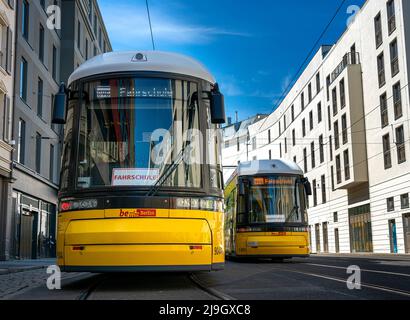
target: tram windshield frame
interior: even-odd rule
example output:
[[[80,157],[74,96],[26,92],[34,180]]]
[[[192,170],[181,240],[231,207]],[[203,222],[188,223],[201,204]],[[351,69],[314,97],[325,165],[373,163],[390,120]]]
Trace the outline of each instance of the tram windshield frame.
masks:
[[[264,176],[244,177],[239,178],[239,183],[243,185],[244,193],[238,195],[238,207],[237,222],[238,226],[261,225],[268,225],[272,224],[279,225],[306,225],[308,220],[307,215],[306,196],[304,187],[299,176],[293,175],[262,175]]]
[[[178,78],[167,75],[125,74],[91,78],[73,83],[70,89],[74,92],[78,90],[77,98],[69,101],[67,113],[67,121],[64,144],[61,179],[62,191],[88,191],[105,189],[112,190],[148,190],[157,183],[163,173],[173,164],[184,148],[184,158],[175,171],[160,187],[164,190],[193,190],[218,194],[222,191],[222,168],[220,144],[221,140],[218,131],[219,125],[212,124],[209,101],[203,97],[202,92],[210,90],[210,84],[195,78]]]

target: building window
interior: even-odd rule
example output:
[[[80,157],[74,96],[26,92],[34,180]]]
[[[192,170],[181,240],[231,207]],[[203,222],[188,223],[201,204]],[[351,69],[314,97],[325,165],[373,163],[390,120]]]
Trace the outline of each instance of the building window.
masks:
[[[319,137],[320,157],[320,163],[323,163],[324,161],[324,150],[323,135],[320,135]]]
[[[336,224],[338,221],[338,212],[334,212],[333,215],[333,220]]]
[[[305,147],[303,151],[304,167],[304,172],[306,173],[308,172],[307,163],[307,150]]]
[[[53,45],[52,62],[52,76],[55,81],[57,81],[57,50],[55,46]]]
[[[77,26],[77,47],[80,52],[81,52],[81,24],[79,20],[78,19]]]
[[[287,138],[284,139],[285,149],[285,150],[286,155],[288,151],[287,146]]]
[[[381,87],[385,85],[385,69],[384,58],[384,54],[382,53],[377,57],[378,75],[379,87]]]
[[[333,141],[332,136],[329,136],[329,148],[330,156],[330,160],[333,161]]]
[[[37,98],[37,114],[41,119],[43,115],[43,80],[40,78],[38,78]]]
[[[293,162],[296,163],[297,163],[297,159],[295,155],[293,158]]]
[[[271,131],[269,128],[268,133],[268,142],[270,145],[271,141]]]
[[[334,123],[334,135],[335,145],[335,149],[338,150],[340,146],[339,131],[338,121],[337,121],[335,122]]]
[[[390,53],[391,63],[392,77],[393,77],[399,73],[399,68],[398,49],[398,43],[396,38],[390,45]]]
[[[340,156],[341,155],[336,156],[336,172],[337,180],[337,184],[340,184],[342,181],[341,164],[341,161]]]
[[[49,177],[51,182],[54,182],[54,160],[55,156],[54,145],[50,144],[50,162],[49,173]]]
[[[396,129],[396,139],[397,151],[398,163],[400,164],[406,161],[405,141],[404,134],[404,128],[405,127],[401,126],[400,127]]]
[[[401,196],[401,209],[408,209],[410,207],[409,204],[409,194],[407,193],[402,195]]]
[[[89,56],[89,43],[87,37],[85,40],[85,59],[88,60]]]
[[[345,83],[344,79],[342,79],[339,84],[340,88],[340,95],[341,109],[343,109],[346,105],[345,87]]]
[[[292,143],[294,147],[296,144],[296,143],[295,128],[294,130],[293,128],[292,133]]]
[[[317,106],[318,119],[318,123],[321,123],[322,121],[322,106],[320,102],[319,102]]]
[[[283,118],[284,126],[284,130],[286,130],[287,126],[286,116],[285,114]]]
[[[335,187],[334,174],[334,168],[335,167],[331,166],[331,183],[332,191],[335,191]]]
[[[306,123],[304,118],[302,121],[302,134],[304,138],[306,135]]]
[[[315,145],[313,141],[311,144],[311,161],[312,169],[315,168],[316,164],[315,166]]]
[[[269,150],[269,160],[272,160],[272,152],[273,151]]]
[[[20,98],[24,101],[26,102],[27,100],[27,61],[22,57],[20,65]]]
[[[343,144],[347,144],[348,143],[348,139],[347,124],[347,119],[346,114],[344,114],[341,119],[342,125],[342,140]]]
[[[382,138],[383,142],[383,146],[384,162],[384,168],[386,169],[390,169],[392,166],[391,153],[390,140],[390,136],[391,135],[387,134]]]
[[[345,179],[346,181],[350,179],[350,165],[349,156],[349,152],[350,151],[346,150],[344,152],[344,165]]]
[[[325,175],[322,175],[321,178],[321,186],[322,198],[322,202],[324,205],[327,201],[326,196],[326,188]]]
[[[328,106],[328,128],[330,132],[331,129],[331,117],[330,106]]]
[[[338,111],[337,100],[337,90],[335,87],[332,91],[332,100],[333,112],[333,116],[336,116]]]
[[[292,123],[295,119],[294,106],[295,105],[292,105],[291,108],[291,115]]]
[[[240,149],[240,140],[241,139],[237,138],[237,150],[239,153]]]
[[[382,28],[381,13],[378,13],[374,20],[375,28],[375,32],[376,48],[377,48],[383,43]]]
[[[317,187],[316,180],[313,180],[312,185],[313,183],[313,206],[316,207],[317,205]]]
[[[36,158],[35,162],[36,172],[39,173],[40,173],[41,169],[41,154],[42,140],[42,136],[38,133],[36,133]]]
[[[20,119],[19,121],[18,132],[18,139],[17,158],[17,162],[23,164],[25,163],[25,155],[26,135],[26,124],[24,120]]]
[[[280,154],[280,158],[282,158],[282,143],[279,143]]]
[[[302,92],[301,95],[301,110],[303,111],[305,107],[305,105],[304,92]]]
[[[395,31],[396,27],[395,11],[395,7],[394,0],[391,0],[387,2],[387,9],[388,27],[389,35]]]
[[[329,92],[331,81],[330,74],[328,77],[327,75],[326,82],[327,97],[327,101],[331,100],[330,99],[330,95]]]
[[[310,111],[309,116],[310,131],[314,130],[313,129],[314,124],[313,115],[313,111]]]
[[[23,38],[25,38],[27,42],[29,38],[29,19],[30,11],[29,4],[27,0],[24,0],[22,6],[22,32]]]
[[[317,73],[316,76],[316,90],[317,94],[319,94],[321,89],[320,77],[320,73]]]
[[[390,197],[392,198],[388,198],[387,201],[387,211],[390,212],[394,211],[395,210],[394,201],[394,197]]]
[[[43,64],[44,62],[44,28],[40,23],[39,32],[39,59]]]
[[[257,142],[256,137],[253,137],[252,140],[252,149],[255,150],[256,150],[257,146]]]
[[[97,35],[97,29],[98,23],[98,19],[96,14],[94,14],[94,33],[96,37]]]
[[[308,98],[309,104],[312,100],[312,85],[313,84],[309,83],[308,88]]]
[[[389,123],[388,114],[388,108],[387,95],[385,92],[380,98],[381,122],[382,128],[386,127]]]
[[[394,109],[395,121],[403,116],[402,108],[401,89],[401,85],[399,81],[398,83],[393,86],[393,97]]]
[[[279,130],[279,134],[280,136],[282,132],[281,127],[281,122],[278,122]]]

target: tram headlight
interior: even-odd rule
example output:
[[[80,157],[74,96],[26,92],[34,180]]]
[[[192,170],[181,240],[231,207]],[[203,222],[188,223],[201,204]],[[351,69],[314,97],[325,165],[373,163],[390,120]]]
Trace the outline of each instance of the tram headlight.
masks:
[[[191,199],[191,209],[194,210],[199,210],[200,208],[200,200],[195,198]]]
[[[215,202],[214,200],[206,199],[202,199],[201,198],[200,203],[201,210],[210,211],[215,211]]]
[[[176,207],[179,209],[190,209],[191,207],[191,199],[189,198],[177,198],[176,201]]]
[[[97,199],[86,199],[84,200],[63,201],[60,204],[59,208],[60,210],[58,211],[62,212],[80,210],[94,209],[98,207],[98,203]]]

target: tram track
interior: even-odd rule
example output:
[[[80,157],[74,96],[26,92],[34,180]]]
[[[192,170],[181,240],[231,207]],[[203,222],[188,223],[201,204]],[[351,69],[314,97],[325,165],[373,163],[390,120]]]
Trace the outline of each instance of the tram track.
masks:
[[[94,281],[83,291],[81,293],[77,298],[76,300],[84,301],[85,300],[89,300],[89,298],[92,294],[92,293],[96,291],[97,288],[101,285],[103,281],[107,279],[107,275],[103,274],[99,274],[101,275],[97,275],[95,281]]]
[[[220,300],[226,301],[237,300],[231,296],[230,296],[215,289],[209,287],[200,280],[195,274],[191,273],[188,277],[191,282],[199,289],[209,295],[219,300]]]

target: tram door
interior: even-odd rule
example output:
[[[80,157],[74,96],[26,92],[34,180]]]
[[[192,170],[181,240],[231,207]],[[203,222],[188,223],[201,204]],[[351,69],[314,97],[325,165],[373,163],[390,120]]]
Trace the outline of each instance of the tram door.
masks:
[[[37,223],[37,217],[35,213],[28,211],[24,211],[21,215],[20,234],[20,251],[19,255],[20,259],[35,259],[37,254],[37,239],[36,235]]]

